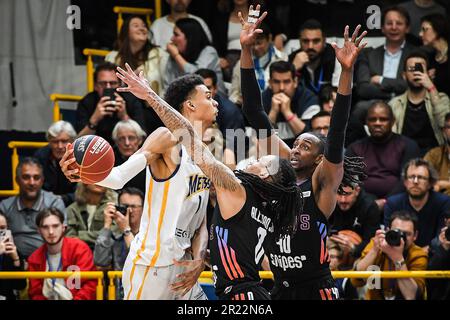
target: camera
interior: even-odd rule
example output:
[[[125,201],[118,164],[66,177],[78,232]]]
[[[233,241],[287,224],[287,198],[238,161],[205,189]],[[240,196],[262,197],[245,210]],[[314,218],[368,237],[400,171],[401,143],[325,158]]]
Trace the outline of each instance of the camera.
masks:
[[[392,229],[388,231],[387,231],[385,235],[386,242],[391,246],[400,246],[402,237],[406,245],[406,234],[402,231],[398,229]]]
[[[120,205],[115,205],[116,210],[120,212],[124,215],[128,214],[127,213],[128,206]]]
[[[423,65],[420,63],[415,63],[415,67],[414,71],[418,71],[423,73],[424,72]]]

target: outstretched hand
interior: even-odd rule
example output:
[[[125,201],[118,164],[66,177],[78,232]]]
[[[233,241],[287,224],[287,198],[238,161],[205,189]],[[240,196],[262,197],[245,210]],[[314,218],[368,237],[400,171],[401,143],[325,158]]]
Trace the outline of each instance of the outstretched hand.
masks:
[[[144,76],[141,70],[138,77],[127,62],[125,65],[127,71],[123,70],[121,67],[117,67],[116,75],[128,86],[126,87],[120,87],[115,90],[122,92],[130,92],[138,98],[143,100],[147,99],[148,93],[154,93],[148,81]]]
[[[332,47],[334,48],[336,57],[343,69],[352,69],[354,64],[356,61],[357,57],[361,51],[367,44],[367,43],[360,45],[362,40],[368,32],[364,31],[359,37],[358,35],[361,25],[357,26],[352,35],[351,39],[349,39],[349,26],[347,25],[344,32],[344,44],[342,48],[339,48],[335,42],[332,43]]]
[[[250,5],[249,10],[249,15],[247,21],[245,21],[240,11],[238,15],[242,28],[240,35],[240,42],[242,47],[247,46],[251,46],[254,44],[257,34],[263,33],[263,30],[258,28],[263,20],[267,16],[267,12],[264,12],[258,19],[257,15],[259,15],[260,9],[259,3],[254,11],[253,6],[254,5]]]

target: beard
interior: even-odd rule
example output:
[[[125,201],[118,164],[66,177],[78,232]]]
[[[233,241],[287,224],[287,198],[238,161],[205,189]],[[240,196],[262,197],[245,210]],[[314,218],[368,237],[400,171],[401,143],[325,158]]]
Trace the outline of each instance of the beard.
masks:
[[[44,242],[48,245],[53,246],[59,244],[62,240],[65,234],[65,232],[62,232],[59,238],[56,239],[56,241],[52,242],[47,241],[45,238],[43,238]]]
[[[424,91],[424,87],[421,85],[416,86],[415,82],[414,82],[407,80],[407,84],[410,91],[414,93],[418,93],[422,91],[423,89]]]
[[[413,194],[409,193],[409,197],[410,197],[415,200],[421,200],[427,195],[428,191],[423,193],[417,194]]]

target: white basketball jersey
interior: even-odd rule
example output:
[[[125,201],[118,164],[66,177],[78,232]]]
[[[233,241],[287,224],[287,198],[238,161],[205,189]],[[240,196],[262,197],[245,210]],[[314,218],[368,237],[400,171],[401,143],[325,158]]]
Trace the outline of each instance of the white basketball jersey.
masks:
[[[209,200],[209,193],[210,181],[203,173],[198,166],[193,163],[183,145],[181,151],[181,161],[174,173],[167,179],[163,180],[154,179],[148,165],[146,169],[146,192],[139,232],[131,243],[130,254],[135,264],[144,265],[151,267],[173,265],[173,259],[181,259],[184,255],[187,248],[191,247],[191,240],[195,232],[200,226],[206,214],[207,204]]]

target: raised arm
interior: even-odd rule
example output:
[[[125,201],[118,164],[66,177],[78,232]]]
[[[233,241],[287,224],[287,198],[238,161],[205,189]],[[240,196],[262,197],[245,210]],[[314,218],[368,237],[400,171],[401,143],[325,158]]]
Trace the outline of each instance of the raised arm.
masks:
[[[345,133],[350,113],[351,105],[351,96],[353,72],[353,67],[359,53],[367,44],[359,45],[367,33],[365,30],[358,38],[358,33],[362,25],[358,25],[355,30],[351,38],[349,38],[349,26],[345,26],[344,37],[344,45],[340,49],[335,42],[332,45],[335,51],[336,57],[342,67],[342,71],[339,80],[336,102],[331,114],[330,127],[327,139],[323,160],[318,166],[314,172],[313,177],[313,189],[316,195],[316,201],[318,206],[325,216],[329,217],[334,210],[336,203],[336,192],[342,180],[344,171],[343,163],[344,157],[344,149]]]
[[[238,179],[230,169],[220,162],[216,160],[207,147],[202,141],[195,131],[191,123],[165,101],[156,94],[151,88],[141,72],[139,78],[126,63],[127,72],[119,67],[117,76],[129,87],[116,89],[119,91],[132,93],[137,97],[146,101],[155,111],[169,130],[174,134],[178,140],[182,136],[181,142],[186,148],[192,159],[211,180],[217,190],[218,198],[222,214],[229,211],[234,214],[238,211],[234,212],[237,207],[239,210],[245,201],[245,192]],[[230,193],[233,194],[233,198],[235,203],[231,204],[230,201],[221,201],[225,195]]]
[[[266,11],[258,18],[260,7],[258,4],[255,11],[250,5],[248,22],[243,19],[241,12],[239,12],[239,17],[242,27],[240,36],[241,48],[242,46],[240,63],[241,65],[241,89],[243,101],[242,111],[252,127],[257,133],[258,141],[259,145],[264,147],[268,146],[268,152],[273,153],[278,152],[279,156],[283,158],[289,158],[290,149],[275,133],[270,122],[269,118],[264,109],[261,100],[261,92],[255,74],[252,55],[251,51],[258,33],[262,33],[262,29],[257,29],[267,15]],[[270,146],[277,149],[271,151]]]

